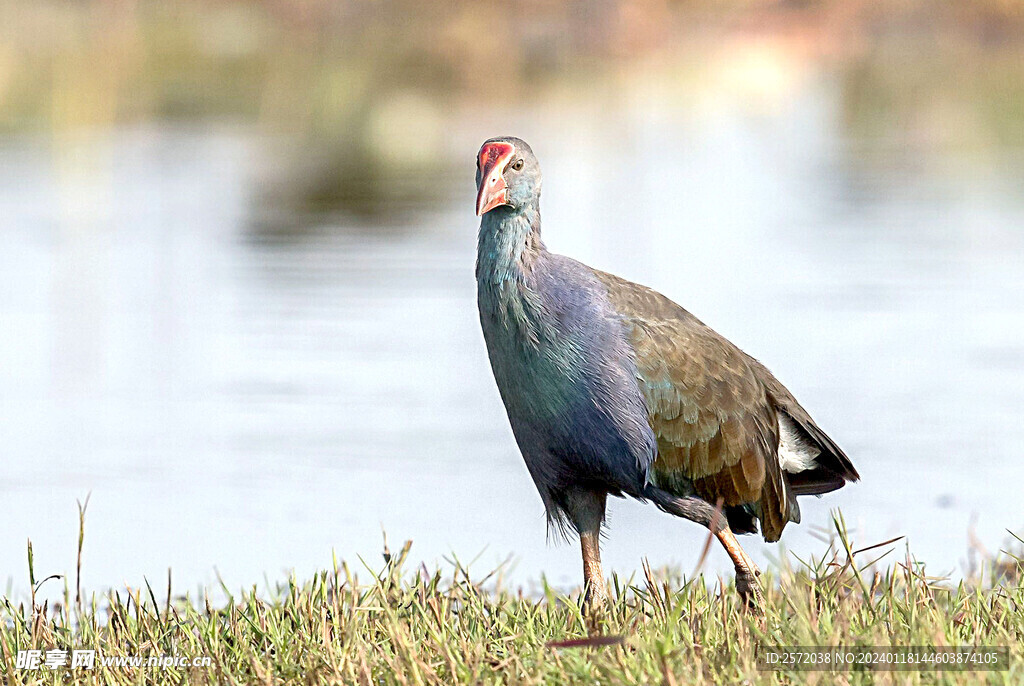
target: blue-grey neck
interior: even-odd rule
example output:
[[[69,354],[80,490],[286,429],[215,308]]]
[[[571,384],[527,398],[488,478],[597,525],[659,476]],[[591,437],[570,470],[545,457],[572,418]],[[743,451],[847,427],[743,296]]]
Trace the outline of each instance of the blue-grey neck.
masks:
[[[476,271],[479,302],[482,314],[490,314],[504,327],[518,332],[520,340],[527,345],[535,344],[548,333],[539,296],[532,287],[531,273],[536,262],[546,252],[540,237],[540,212],[534,203],[521,208],[499,207],[484,215],[480,225]]]
[[[519,210],[501,206],[482,216],[478,237],[478,248],[476,274],[480,287],[496,285],[509,280],[519,279],[532,260],[532,253],[544,249],[540,237],[540,213],[536,207],[528,206]]]

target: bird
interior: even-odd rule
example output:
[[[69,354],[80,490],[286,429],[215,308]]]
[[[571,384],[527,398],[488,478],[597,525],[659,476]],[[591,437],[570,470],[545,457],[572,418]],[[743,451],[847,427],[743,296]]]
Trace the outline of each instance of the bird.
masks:
[[[734,564],[736,589],[752,608],[763,602],[758,569],[737,541],[736,534],[757,534],[767,542],[777,542],[787,524],[801,521],[797,496],[826,494],[860,478],[850,459],[766,367],[661,293],[547,250],[541,238],[541,168],[530,146],[519,138],[508,136],[486,140],[477,153],[476,214],[480,219],[475,272],[480,323],[493,375],[519,449],[543,503],[549,529],[579,538],[583,564],[585,606],[593,610],[608,599],[599,554],[608,496],[635,498],[707,528],[719,541]]]

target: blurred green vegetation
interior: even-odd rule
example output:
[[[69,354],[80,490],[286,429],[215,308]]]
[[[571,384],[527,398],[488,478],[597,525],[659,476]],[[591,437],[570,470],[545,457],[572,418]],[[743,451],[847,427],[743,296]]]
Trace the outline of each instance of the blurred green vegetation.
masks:
[[[824,70],[840,84],[842,130],[867,155],[896,146],[955,146],[968,152],[1024,145],[1024,3],[1014,0],[949,3],[927,0],[886,3],[828,1],[634,2],[415,2],[408,0],[365,2],[159,2],[151,0],[70,3],[53,0],[6,3],[0,8],[0,135],[40,133],[62,139],[75,133],[157,122],[222,123],[257,126],[279,164],[268,193],[292,213],[341,211],[368,216],[426,207],[446,197],[436,189],[461,178],[463,157],[450,153],[449,132],[467,109],[527,107],[556,98],[571,99],[596,88],[625,87],[637,74],[656,71],[671,102],[682,102],[699,75],[736,59],[736,46],[758,45],[761,60],[784,54],[783,64]],[[417,180],[430,174],[430,189]]]

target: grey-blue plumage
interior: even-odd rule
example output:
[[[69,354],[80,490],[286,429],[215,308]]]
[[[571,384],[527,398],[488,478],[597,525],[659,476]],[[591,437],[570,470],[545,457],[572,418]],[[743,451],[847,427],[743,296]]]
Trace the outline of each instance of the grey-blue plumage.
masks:
[[[858,477],[850,461],[769,371],[663,295],[546,250],[540,236],[540,169],[530,147],[519,139],[509,137],[487,140],[479,154],[477,211],[481,216],[476,271],[480,320],[494,376],[518,444],[552,524],[569,525],[579,533],[584,546],[584,565],[591,591],[600,575],[596,546],[608,494],[652,500],[661,508],[715,530],[741,572],[750,575],[752,566],[715,510],[720,506],[733,530],[754,532],[759,521],[766,540],[777,540],[787,521],[800,521],[796,495],[824,493]]]
[[[644,401],[636,381],[637,372],[625,331],[611,307],[603,285],[586,266],[529,244],[540,238],[524,217],[508,212],[490,212],[481,223],[477,272],[480,318],[494,374],[520,449],[552,521],[561,524],[565,515],[581,526],[588,513],[572,511],[584,495],[576,490],[597,491],[640,497],[657,450],[655,436],[648,422]]]

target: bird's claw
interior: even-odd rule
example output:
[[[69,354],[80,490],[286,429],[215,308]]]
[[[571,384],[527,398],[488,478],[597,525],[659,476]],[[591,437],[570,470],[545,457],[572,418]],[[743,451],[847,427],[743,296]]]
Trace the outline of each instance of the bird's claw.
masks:
[[[758,579],[760,572],[756,566],[751,565],[750,568],[740,567],[736,567],[735,585],[738,592],[748,608],[758,614],[762,613],[765,601],[763,593]]]

